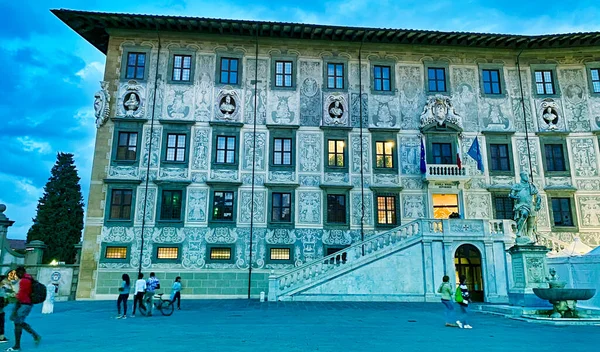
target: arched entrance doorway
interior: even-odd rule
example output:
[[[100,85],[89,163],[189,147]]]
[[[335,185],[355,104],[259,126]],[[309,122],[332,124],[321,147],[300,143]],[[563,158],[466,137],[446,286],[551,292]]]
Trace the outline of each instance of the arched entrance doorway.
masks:
[[[481,255],[478,249],[474,246],[470,244],[463,244],[456,250],[454,259],[456,274],[456,282],[459,283],[459,277],[462,275],[466,276],[466,283],[471,295],[472,300],[476,302],[483,302],[484,298],[484,293],[482,271],[482,264]]]

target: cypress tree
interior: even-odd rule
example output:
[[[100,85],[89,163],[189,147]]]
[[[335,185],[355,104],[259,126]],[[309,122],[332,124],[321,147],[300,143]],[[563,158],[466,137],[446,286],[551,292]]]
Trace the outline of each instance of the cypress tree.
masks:
[[[44,189],[44,193],[37,204],[37,213],[32,226],[27,233],[27,241],[42,240],[47,246],[44,252],[43,263],[48,263],[55,259],[69,264],[74,263],[76,254],[75,244],[80,242],[82,233],[84,212],[80,181],[73,159],[73,154],[67,153],[58,153],[56,162],[51,171],[51,175]]]

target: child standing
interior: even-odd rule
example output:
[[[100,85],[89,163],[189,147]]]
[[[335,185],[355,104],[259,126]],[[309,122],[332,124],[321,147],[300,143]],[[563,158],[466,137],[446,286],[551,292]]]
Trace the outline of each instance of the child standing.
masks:
[[[121,287],[119,287],[119,294],[118,298],[117,303],[118,314],[117,319],[126,319],[127,309],[127,301],[129,296],[130,290],[130,278],[128,274],[122,274],[122,280]],[[120,315],[121,309],[121,304],[122,302],[124,307],[123,310],[123,315]]]
[[[135,292],[134,299],[133,312],[132,317],[135,317],[135,313],[137,304],[140,304],[140,310],[144,303],[143,302],[144,297],[146,289],[146,282],[143,278],[144,275],[141,273],[138,274],[138,279],[135,284]]]
[[[455,295],[455,299],[459,306],[461,310],[461,319],[456,321],[456,324],[461,328],[470,329],[473,327],[468,324],[467,318],[468,314],[468,307],[470,300],[470,294],[467,287],[466,282],[466,277],[462,274],[459,279],[460,279],[460,283],[456,290]]]
[[[177,309],[180,310],[180,304],[181,296],[180,292],[182,288],[181,281],[181,277],[177,276],[179,277],[176,277],[172,287],[171,299],[171,303],[174,304],[176,299],[177,301]]]
[[[452,327],[456,327],[457,325],[453,323],[454,308],[452,302],[452,295],[453,291],[451,285],[449,281],[449,276],[443,276],[443,282],[438,289],[438,293],[441,293],[441,301],[445,308],[445,315],[446,321],[445,326]]]
[[[44,302],[43,303],[42,310],[42,314],[49,314],[53,313],[55,295],[56,291],[56,286],[51,283],[49,283],[46,287],[46,298]]]

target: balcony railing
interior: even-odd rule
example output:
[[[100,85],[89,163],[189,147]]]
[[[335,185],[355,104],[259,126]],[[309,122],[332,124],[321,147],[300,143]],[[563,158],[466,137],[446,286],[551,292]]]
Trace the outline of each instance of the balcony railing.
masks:
[[[427,164],[426,179],[445,180],[468,180],[471,176],[469,170],[465,167],[460,168],[454,164]]]

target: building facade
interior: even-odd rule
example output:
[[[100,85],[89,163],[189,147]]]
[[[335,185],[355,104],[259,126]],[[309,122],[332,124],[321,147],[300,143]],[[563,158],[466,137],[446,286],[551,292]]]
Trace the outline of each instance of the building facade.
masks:
[[[445,229],[429,239],[424,231],[419,247],[399,249],[405,261],[395,261],[385,280],[394,280],[394,270],[420,277],[397,287],[397,294],[410,290],[406,300],[428,300],[444,273],[468,273],[474,290],[496,286],[494,295],[483,292],[481,299],[503,301],[511,284],[505,251],[513,242],[509,229],[513,203],[507,195],[522,171],[532,176],[540,192],[542,206],[538,214],[538,242],[555,248],[577,236],[590,247],[600,245],[600,181],[598,160],[600,121],[600,33],[536,37],[354,28],[281,23],[95,13],[55,10],[56,15],[106,55],[105,77],[94,103],[98,126],[77,296],[81,299],[115,296],[121,274],[154,271],[165,281],[181,275],[189,297],[239,297],[268,291],[269,276],[288,273],[367,239],[414,224],[426,226],[423,219],[444,219]],[[441,267],[433,263],[439,249]],[[369,277],[369,264],[360,268]]]

